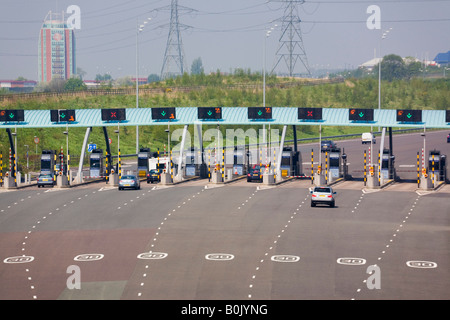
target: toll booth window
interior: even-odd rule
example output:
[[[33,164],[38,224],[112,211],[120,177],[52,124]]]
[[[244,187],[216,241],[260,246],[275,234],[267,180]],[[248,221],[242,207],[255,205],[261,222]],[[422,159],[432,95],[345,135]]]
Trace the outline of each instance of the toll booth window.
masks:
[[[285,157],[283,156],[281,160],[281,165],[284,166],[289,166],[290,164],[290,157]]]
[[[337,158],[330,158],[329,163],[330,167],[339,167],[339,159]]]
[[[140,158],[142,157],[138,158],[138,167],[147,167],[148,165],[148,158]]]
[[[45,158],[41,159],[41,170],[44,169],[52,169],[51,166],[51,159],[43,159]]]
[[[98,158],[91,158],[90,164],[91,168],[100,168],[100,159]]]

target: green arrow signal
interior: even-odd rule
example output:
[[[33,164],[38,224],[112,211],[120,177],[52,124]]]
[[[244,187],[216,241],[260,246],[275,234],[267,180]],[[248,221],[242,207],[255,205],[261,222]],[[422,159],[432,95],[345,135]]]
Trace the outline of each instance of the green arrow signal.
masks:
[[[60,117],[64,119],[66,115],[63,113],[59,115],[61,116]]]
[[[408,113],[407,116],[409,119],[413,116],[412,115],[411,113]]]
[[[208,111],[207,113],[210,117],[212,115],[212,111]]]
[[[9,116],[12,120],[14,118],[14,114],[12,113],[10,113]]]
[[[365,115],[364,114],[363,112],[360,112],[359,115],[361,118]]]
[[[162,116],[165,116],[166,114],[165,110],[164,112],[163,110],[161,113]]]
[[[258,112],[259,117],[260,116],[261,116],[263,112],[260,110]]]

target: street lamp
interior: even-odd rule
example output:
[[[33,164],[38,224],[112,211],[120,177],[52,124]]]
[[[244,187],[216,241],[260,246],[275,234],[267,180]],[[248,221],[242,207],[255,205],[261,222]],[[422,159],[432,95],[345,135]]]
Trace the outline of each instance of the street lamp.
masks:
[[[276,23],[274,26],[269,29],[265,30],[264,40],[263,57],[263,108],[265,108],[266,104],[266,41],[269,36],[270,38],[271,32],[277,27]],[[263,144],[267,143],[266,142],[266,133],[265,124],[263,124]],[[270,123],[269,125],[269,135],[270,133]],[[268,156],[266,152],[266,160]],[[268,152],[268,150],[265,151]]]
[[[145,26],[151,19],[152,18],[147,18],[147,21],[144,21],[144,23],[140,25],[138,21],[137,21],[136,42],[136,108],[139,108],[139,67],[138,38],[139,34],[143,31]],[[139,152],[139,126],[136,126],[136,154],[140,153]]]
[[[378,103],[378,110],[382,109],[381,108],[381,63],[383,58],[381,52],[381,43],[384,38],[385,40],[388,34],[392,29],[392,28],[387,29],[382,35],[380,39],[379,46],[380,61],[379,64],[379,78]]]

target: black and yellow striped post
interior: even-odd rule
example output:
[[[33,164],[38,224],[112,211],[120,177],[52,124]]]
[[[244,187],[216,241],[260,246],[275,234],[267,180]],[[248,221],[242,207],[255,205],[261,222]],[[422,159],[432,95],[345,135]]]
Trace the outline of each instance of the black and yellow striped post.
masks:
[[[55,149],[54,160],[54,165],[53,172],[54,182],[56,182],[56,177],[57,167],[56,162],[57,164],[57,158],[56,151]]]
[[[159,161],[160,155],[160,151],[158,147],[157,152],[157,173],[159,177],[160,171]]]
[[[312,148],[311,150],[311,184],[313,184],[314,180],[314,153]]]
[[[366,186],[367,180],[367,154],[365,149],[364,151],[364,186]]]
[[[225,151],[223,147],[222,149],[222,169],[221,167],[222,175],[222,181],[224,181],[224,175],[225,161],[224,163],[225,155]]]
[[[325,155],[325,179],[327,185],[328,182],[328,153],[326,150]]]
[[[118,150],[118,171],[119,179],[120,179],[122,174],[121,163],[121,153],[119,148]]]
[[[211,149],[209,149],[208,152],[208,181],[210,181],[211,177],[211,165],[210,167],[211,161]]]
[[[420,186],[420,152],[417,152],[417,179],[418,189]]]
[[[106,177],[105,177],[107,185],[109,182],[109,167],[110,165],[108,161],[108,151],[106,151],[106,155],[105,159],[106,165],[106,169],[105,173]],[[69,155],[68,156],[69,158]]]
[[[378,157],[378,181],[381,185],[381,159],[380,152],[379,150]]]
[[[433,157],[432,160],[432,169],[431,178],[433,182],[434,180],[434,166],[435,162],[434,159],[434,155],[431,157]]]
[[[17,165],[16,158],[16,154],[15,152],[13,156],[14,166],[14,180],[16,187],[17,185]]]

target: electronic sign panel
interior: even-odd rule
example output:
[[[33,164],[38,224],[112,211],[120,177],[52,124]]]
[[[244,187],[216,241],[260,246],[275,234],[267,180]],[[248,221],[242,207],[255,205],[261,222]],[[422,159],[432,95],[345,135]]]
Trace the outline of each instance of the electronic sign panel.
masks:
[[[161,108],[152,108],[152,119],[155,120],[175,120],[176,118],[176,108],[172,107],[165,107]]]
[[[222,118],[222,108],[220,107],[200,107],[196,110],[198,110],[198,119],[203,120],[221,120]]]
[[[23,122],[24,120],[24,110],[0,110],[0,122]]]
[[[298,108],[298,119],[301,120],[322,120],[322,108]]]
[[[76,121],[75,110],[51,110],[51,122],[57,122],[55,123],[62,122],[68,122],[68,123]]]
[[[395,119],[399,122],[422,122],[422,110],[397,110],[397,119]]]
[[[251,120],[268,120],[272,119],[272,107],[249,107],[248,110],[248,119]]]
[[[102,114],[102,121],[122,121],[126,120],[126,109],[124,108],[119,108],[117,109],[103,109],[101,110]]]
[[[357,109],[353,108],[355,109],[349,109],[349,120],[352,121],[373,121],[374,119],[374,110],[372,109]]]

